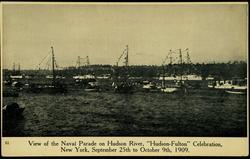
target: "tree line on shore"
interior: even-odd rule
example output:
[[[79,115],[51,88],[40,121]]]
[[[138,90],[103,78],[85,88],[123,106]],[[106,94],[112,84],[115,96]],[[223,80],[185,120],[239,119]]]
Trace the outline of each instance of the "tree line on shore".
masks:
[[[99,76],[106,74],[114,75],[114,74],[118,75],[122,75],[126,73],[133,77],[158,77],[164,74],[168,76],[186,74],[193,74],[201,76],[203,78],[210,76],[222,79],[230,79],[234,77],[247,78],[247,63],[244,61],[236,61],[232,62],[230,61],[226,63],[211,63],[181,64],[170,64],[162,66],[152,65],[134,65],[126,67],[124,66],[118,66],[120,67],[109,65],[93,65],[78,67],[69,67],[61,69],[56,71],[57,74],[67,77],[71,77],[76,75],[93,74]],[[18,75],[41,76],[46,75],[50,75],[52,70],[15,70],[3,69],[3,76]]]

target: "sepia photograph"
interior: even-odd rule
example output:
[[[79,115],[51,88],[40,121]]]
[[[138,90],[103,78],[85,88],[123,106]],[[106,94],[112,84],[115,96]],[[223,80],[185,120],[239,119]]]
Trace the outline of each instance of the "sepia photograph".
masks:
[[[2,137],[8,137],[150,137],[247,137],[248,71],[248,3],[118,3],[2,3],[2,46],[1,50],[2,92]]]

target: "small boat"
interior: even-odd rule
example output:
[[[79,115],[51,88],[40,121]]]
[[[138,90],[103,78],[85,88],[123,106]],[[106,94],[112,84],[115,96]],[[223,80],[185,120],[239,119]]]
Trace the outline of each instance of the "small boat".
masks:
[[[15,89],[20,90],[23,86],[24,85],[20,82],[15,81],[10,85]]]
[[[228,90],[224,91],[230,94],[238,94],[236,95],[240,94],[238,95],[246,94],[246,92],[245,92],[240,91],[242,92],[238,91],[231,90],[233,91]]]
[[[18,104],[14,102],[13,103],[5,105],[3,108],[3,116],[9,118],[16,118],[22,116],[23,110],[24,112],[25,107],[20,107],[19,104]]]
[[[177,92],[179,89],[175,87],[176,88],[172,87],[174,88],[167,87],[165,88],[161,88],[161,91],[165,93],[170,93]]]
[[[155,83],[148,81],[143,81],[143,86],[142,87],[145,92],[157,92],[161,90],[157,87]]]
[[[96,81],[96,77],[94,75],[88,74],[86,75],[81,75],[73,76],[74,81],[75,79],[75,84],[77,85],[81,85],[82,86],[86,85],[90,82],[95,82]]]
[[[90,81],[92,82],[88,82],[84,90],[84,91],[89,92],[98,92],[100,89],[99,83],[95,80]]]
[[[165,87],[162,87],[161,90],[162,92],[167,93],[188,93],[188,89],[186,88],[188,88],[184,83],[176,82],[175,84],[171,85],[165,85]]]
[[[246,94],[247,90],[247,81],[246,79],[234,78],[232,80],[220,81],[215,81],[211,84],[208,85],[208,88],[216,90],[220,90],[230,94]]]

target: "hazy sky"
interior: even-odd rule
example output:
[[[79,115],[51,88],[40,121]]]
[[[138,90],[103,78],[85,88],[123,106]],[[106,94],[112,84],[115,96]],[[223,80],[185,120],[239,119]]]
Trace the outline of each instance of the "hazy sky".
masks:
[[[90,64],[114,64],[128,43],[129,46],[129,56],[131,65],[142,65],[146,64],[160,65],[170,49],[189,48],[192,62],[204,62],[238,60],[247,60],[247,4],[184,4],[118,4],[83,4],[79,5],[67,4],[63,5],[39,4],[34,5],[28,4],[3,4],[3,68],[12,68],[14,62],[21,64],[22,69],[34,69],[50,51],[50,47],[54,45],[56,59],[59,65],[66,67],[76,65],[77,56],[84,57],[88,55],[90,59]]]

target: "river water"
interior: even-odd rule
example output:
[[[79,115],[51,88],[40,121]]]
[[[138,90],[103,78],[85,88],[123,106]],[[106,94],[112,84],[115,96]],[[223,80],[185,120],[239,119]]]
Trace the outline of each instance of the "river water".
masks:
[[[217,137],[232,136],[246,136],[247,132],[247,95],[233,95],[214,92],[210,91],[201,92],[195,92],[183,95],[177,94],[149,93],[138,92],[131,94],[116,94],[112,92],[91,92],[77,91],[62,95],[34,94],[20,93],[20,97],[16,98],[8,97],[3,99],[4,105],[14,101],[25,107],[23,114],[23,118],[16,120],[7,119],[3,124],[3,136],[188,136],[192,137],[197,136]]]

